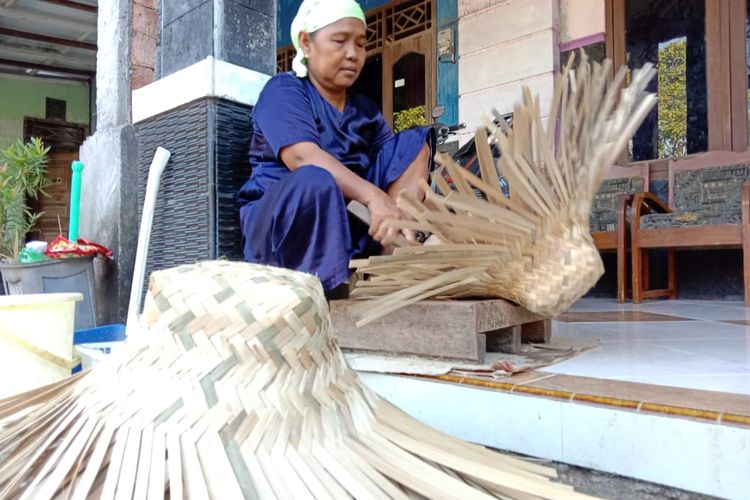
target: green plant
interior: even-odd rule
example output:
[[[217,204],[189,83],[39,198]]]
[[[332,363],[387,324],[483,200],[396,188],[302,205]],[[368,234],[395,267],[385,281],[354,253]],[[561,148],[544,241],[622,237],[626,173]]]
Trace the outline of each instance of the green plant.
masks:
[[[45,176],[49,150],[39,138],[32,138],[27,144],[20,140],[0,152],[0,258],[9,259],[16,261],[25,243],[26,234],[32,229],[42,214],[33,214],[27,203],[28,198],[35,199],[41,194],[45,195],[44,190],[47,181]]]
[[[685,156],[687,152],[687,126],[688,122],[687,83],[687,40],[683,38],[678,40],[659,46],[658,63],[658,158],[667,158]]]
[[[425,105],[419,106],[394,113],[394,132],[398,133],[399,132],[413,127],[426,125],[425,114]]]

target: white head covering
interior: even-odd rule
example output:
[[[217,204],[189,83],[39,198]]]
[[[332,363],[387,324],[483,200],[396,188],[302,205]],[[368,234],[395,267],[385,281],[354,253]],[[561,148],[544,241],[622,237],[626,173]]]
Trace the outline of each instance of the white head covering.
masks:
[[[312,33],[322,28],[345,18],[356,18],[366,24],[366,19],[363,10],[355,0],[304,0],[301,5],[291,25],[291,37],[296,52],[292,66],[297,76],[302,78],[307,76],[307,63],[299,43],[299,36],[302,31]]]

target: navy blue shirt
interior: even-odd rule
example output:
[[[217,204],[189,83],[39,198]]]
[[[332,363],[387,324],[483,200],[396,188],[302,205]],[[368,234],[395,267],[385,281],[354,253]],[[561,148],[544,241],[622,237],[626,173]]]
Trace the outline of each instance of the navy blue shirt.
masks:
[[[377,107],[371,100],[353,93],[348,95],[345,109],[341,112],[323,98],[307,77],[300,79],[292,73],[282,73],[271,78],[264,88],[253,111],[253,133],[250,144],[249,159],[253,169],[252,176],[239,192],[239,200],[244,203],[259,199],[268,187],[288,173],[288,169],[282,162],[279,155],[282,148],[301,142],[310,142],[317,145],[361,177],[365,177],[367,170],[374,163],[383,144],[393,137],[392,131]]]

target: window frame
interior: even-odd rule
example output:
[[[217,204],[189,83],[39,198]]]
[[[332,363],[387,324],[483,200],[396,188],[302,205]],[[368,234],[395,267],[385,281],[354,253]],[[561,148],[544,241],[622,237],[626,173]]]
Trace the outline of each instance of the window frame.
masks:
[[[748,137],[747,56],[745,27],[746,23],[746,0],[705,0],[706,16],[706,76],[708,116],[708,150],[743,151],[748,150]],[[626,64],[626,43],[625,16],[626,0],[605,0],[605,41],[607,57],[613,61],[613,71]],[[668,159],[654,159],[653,162],[662,162]]]

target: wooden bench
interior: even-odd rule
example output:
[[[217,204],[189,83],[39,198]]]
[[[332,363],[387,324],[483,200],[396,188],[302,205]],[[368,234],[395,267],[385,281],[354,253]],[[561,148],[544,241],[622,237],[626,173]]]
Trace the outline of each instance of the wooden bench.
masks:
[[[518,350],[521,342],[549,342],[551,335],[551,320],[530,312],[524,308],[503,300],[427,300],[405,307],[361,328],[355,326],[356,318],[352,309],[362,302],[349,300],[335,300],[330,303],[334,331],[342,348],[420,355],[473,361],[483,363],[486,352],[513,352]]]
[[[743,248],[744,297],[746,305],[750,305],[750,181],[750,152],[710,152],[703,154],[671,161],[669,165],[669,205],[665,204],[651,193],[640,193],[634,196],[631,223],[631,243],[633,302],[639,303],[648,298],[665,297],[673,299],[677,297],[677,277],[674,251],[678,249],[710,249]],[[667,289],[649,290],[648,271],[641,266],[651,249],[668,249]]]
[[[624,303],[627,296],[628,278],[627,267],[628,263],[627,254],[630,248],[630,227],[627,221],[628,210],[631,206],[635,194],[649,190],[649,163],[643,163],[627,167],[613,166],[608,173],[593,202],[590,222],[591,234],[597,249],[602,253],[615,252],[617,259],[617,303]]]

